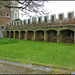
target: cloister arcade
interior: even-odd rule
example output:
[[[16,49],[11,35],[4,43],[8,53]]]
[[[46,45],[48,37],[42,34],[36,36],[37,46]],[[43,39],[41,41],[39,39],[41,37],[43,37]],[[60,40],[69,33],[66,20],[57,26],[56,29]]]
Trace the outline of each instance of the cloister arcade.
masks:
[[[21,31],[20,34],[20,39],[25,39],[25,31]]]
[[[47,42],[45,41],[50,42],[58,42],[71,43],[75,43],[75,31],[68,29],[65,29],[61,30],[57,31],[59,30],[33,30],[35,31],[31,30],[27,31],[28,30],[21,30],[23,31],[19,30],[18,31],[14,30],[16,31],[13,30],[9,31],[5,31],[7,32],[7,38],[20,39],[27,40],[38,41],[42,41]]]
[[[34,32],[32,31],[28,31],[27,34],[27,40],[30,40],[34,41]]]
[[[50,42],[57,42],[57,31],[53,30],[48,30],[47,33],[47,41]]]
[[[68,30],[64,30],[60,31],[61,35],[61,41],[67,43],[74,43],[74,31],[67,29]]]
[[[44,41],[44,31],[40,30],[39,30],[37,31],[36,32],[36,40],[39,41]]]

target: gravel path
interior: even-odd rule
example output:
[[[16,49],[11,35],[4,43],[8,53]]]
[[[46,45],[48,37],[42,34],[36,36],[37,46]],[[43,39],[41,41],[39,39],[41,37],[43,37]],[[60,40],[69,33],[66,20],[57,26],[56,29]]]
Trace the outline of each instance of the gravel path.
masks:
[[[43,68],[40,69],[39,67],[39,70],[37,69],[30,68],[32,67],[29,65],[31,67],[22,66],[19,64],[20,65],[16,65],[11,62],[6,61],[4,60],[0,60],[0,74],[71,74],[71,71],[63,69],[54,68],[54,70],[52,67],[50,71],[49,69],[44,67],[47,71],[43,70],[40,70]],[[34,68],[36,68],[35,66]],[[15,61],[15,63],[16,63],[16,62]],[[48,72],[48,70],[49,70],[49,71]]]
[[[19,66],[14,65],[10,64],[5,64],[7,63],[3,64],[5,63],[0,63],[0,74],[50,74],[50,72],[43,71],[37,70],[32,69],[30,68]]]

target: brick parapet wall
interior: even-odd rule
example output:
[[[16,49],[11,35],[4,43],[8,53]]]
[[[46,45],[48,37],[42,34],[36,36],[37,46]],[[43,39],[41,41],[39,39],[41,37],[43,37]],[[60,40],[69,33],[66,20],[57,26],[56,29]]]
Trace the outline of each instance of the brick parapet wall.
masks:
[[[8,23],[8,25],[7,29],[11,29],[15,28],[13,29],[22,28],[34,27],[38,27],[36,26],[41,27],[54,25],[58,25],[58,26],[62,25],[66,25],[75,24],[74,12],[72,11],[73,12],[68,12],[67,14],[67,18],[64,18],[64,14],[62,13],[58,15],[58,19],[56,19],[56,15],[55,14],[50,16],[44,16],[44,18],[42,17],[37,17],[29,19],[26,19],[21,21],[17,21],[12,23],[13,22]],[[48,18],[51,17],[51,19]]]

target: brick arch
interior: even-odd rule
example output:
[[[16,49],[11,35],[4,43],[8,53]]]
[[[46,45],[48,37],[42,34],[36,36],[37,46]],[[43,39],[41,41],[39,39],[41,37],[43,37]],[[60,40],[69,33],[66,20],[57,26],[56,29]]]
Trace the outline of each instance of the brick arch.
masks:
[[[34,33],[36,33],[36,41],[44,41],[44,31],[40,30],[38,30]]]
[[[32,30],[27,30],[27,33],[29,31],[33,31],[34,33],[34,30],[30,29]]]
[[[20,32],[20,39],[25,39],[26,38],[25,33],[25,31],[23,30],[21,31]]]
[[[55,29],[48,29],[45,31],[51,31],[49,30],[58,31]]]
[[[15,31],[15,39],[19,39],[19,31]]]
[[[42,29],[36,29],[35,31],[37,32],[38,31],[45,31]]]
[[[61,38],[61,42],[68,43],[74,43],[74,31],[69,29],[63,29],[65,30],[61,30],[60,33]]]
[[[10,38],[13,38],[14,32],[12,31],[10,31]]]
[[[50,42],[57,42],[57,31],[55,30],[48,30],[46,31],[47,37],[47,41]]]
[[[60,31],[64,30],[68,30],[75,31],[73,29],[69,29],[65,28],[67,29],[64,28],[58,31],[62,32]]]
[[[32,40],[33,42],[34,38],[34,32],[30,30],[28,31],[27,32],[27,40]]]

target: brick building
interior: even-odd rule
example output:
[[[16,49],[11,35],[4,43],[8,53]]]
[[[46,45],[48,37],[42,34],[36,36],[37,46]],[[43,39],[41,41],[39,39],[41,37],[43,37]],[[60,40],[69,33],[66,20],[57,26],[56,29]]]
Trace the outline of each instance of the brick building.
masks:
[[[58,19],[56,19],[56,15],[55,14],[48,16],[44,16],[44,20],[43,21],[42,17],[37,17],[30,19],[24,19],[26,20],[12,22],[12,20],[15,18],[11,16],[11,13],[14,17],[15,15],[15,13],[13,13],[12,14],[11,9],[3,7],[3,8],[0,9],[0,10],[4,9],[6,10],[0,11],[0,25],[2,32],[4,36],[4,37],[18,39],[30,40],[35,41],[42,41],[47,42],[45,41],[50,42],[60,42],[71,43],[75,43],[75,21],[74,12],[72,11],[73,12],[68,12],[67,14],[67,18],[64,17],[64,13],[60,13],[58,16]],[[18,13],[17,13],[18,15],[20,14]],[[48,18],[51,17],[51,19]]]
[[[7,8],[0,4],[0,28],[4,37],[6,37],[6,32],[5,32],[7,24],[7,23],[12,21],[18,18],[19,18],[19,14],[17,14],[16,18],[15,16],[15,13],[14,13],[12,12],[14,8],[10,9],[12,8]],[[14,12],[16,11],[16,13],[20,13],[19,12],[19,10],[15,11],[17,10],[15,8]],[[3,2],[8,3],[10,1],[5,1]],[[14,3],[16,3],[15,0]],[[14,16],[15,18],[13,18]],[[12,2],[13,4],[13,1]]]
[[[5,33],[6,27],[8,22],[11,22],[11,9],[5,7],[1,5],[0,6],[0,28],[3,34],[4,37],[6,33],[6,31]]]

